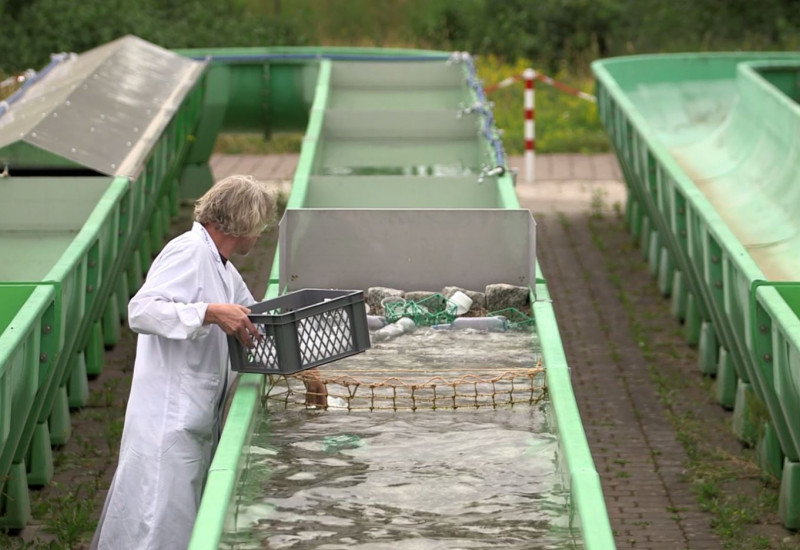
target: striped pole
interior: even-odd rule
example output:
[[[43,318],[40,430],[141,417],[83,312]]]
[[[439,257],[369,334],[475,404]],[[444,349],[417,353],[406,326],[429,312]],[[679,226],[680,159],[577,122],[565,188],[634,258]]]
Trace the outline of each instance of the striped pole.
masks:
[[[533,182],[535,178],[534,156],[535,154],[535,92],[534,83],[536,76],[536,71],[530,68],[523,71],[522,75],[525,82],[524,101],[525,118],[524,125],[525,153],[524,152],[525,177],[527,182]]]
[[[535,178],[535,81],[538,80],[561,91],[590,102],[596,103],[596,97],[580,90],[568,86],[528,67],[520,74],[506,78],[495,84],[483,88],[486,94],[512,85],[519,80],[524,80],[525,84],[524,99],[524,137],[525,143],[524,164],[526,181],[533,182]]]

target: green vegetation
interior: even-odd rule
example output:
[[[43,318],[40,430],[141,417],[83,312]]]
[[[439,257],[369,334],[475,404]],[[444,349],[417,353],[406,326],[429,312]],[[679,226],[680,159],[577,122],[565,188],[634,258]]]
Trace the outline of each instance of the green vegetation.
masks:
[[[533,59],[538,68],[548,73],[588,74],[588,63],[600,57],[669,51],[743,49],[796,49],[800,43],[800,15],[794,2],[786,0],[763,0],[759,2],[704,0],[469,0],[300,0],[283,1],[242,0],[247,9],[261,17],[279,17],[292,27],[302,29],[309,43],[330,44],[424,47],[441,50],[466,50],[478,55],[494,54],[512,63],[517,59]]]
[[[538,153],[563,153],[567,152],[594,153],[610,151],[610,141],[599,119],[595,104],[538,82],[536,89],[536,118],[535,122],[536,138],[535,146]],[[497,126],[503,133],[503,143],[507,153],[513,155],[523,154],[524,148],[523,82],[518,82],[512,86],[494,91],[487,96],[494,105],[493,110]],[[228,154],[274,154],[299,152],[302,139],[302,134],[277,134],[267,141],[262,135],[244,134],[227,134],[219,136],[216,146],[217,152]],[[522,70],[533,65],[522,59],[512,64],[506,63],[494,56],[478,58],[476,64],[479,76],[486,85],[497,82],[511,75],[520,74]],[[593,81],[589,76],[578,77],[561,73],[551,76],[573,88],[592,93]]]
[[[227,154],[261,154],[273,154],[296,153],[300,151],[303,134],[283,134],[275,133],[268,141],[261,134],[222,134],[218,136],[215,147],[216,152]]]
[[[128,34],[132,34],[167,48],[269,45],[283,44],[290,45],[306,43],[301,31],[292,27],[279,17],[272,16],[254,17],[241,2],[233,0],[206,2],[198,0],[107,0],[75,3],[69,0],[0,0],[0,15],[5,23],[3,39],[0,43],[0,72],[11,74],[29,68],[37,69],[47,64],[51,52],[81,52]]]
[[[602,57],[651,52],[725,50],[796,50],[800,45],[800,11],[788,0],[737,1],[699,0],[477,0],[251,0],[105,0],[77,3],[67,0],[0,0],[0,14],[5,24],[0,49],[0,77],[45,65],[53,52],[70,51],[81,52],[130,33],[167,48],[296,45],[335,45],[426,48],[447,51],[468,51],[477,56],[479,75],[489,85],[531,67],[580,90],[593,91],[589,67],[592,60]],[[611,149],[593,104],[540,84],[536,88],[536,152],[599,152]],[[505,132],[504,144],[509,155],[523,152],[522,84],[491,93],[498,127]],[[217,145],[220,153],[274,153],[299,151],[300,136],[276,136],[268,142],[259,136],[223,136]]]
[[[540,82],[535,82],[535,109],[536,151],[552,153],[563,152],[595,153],[610,151],[610,143],[598,116],[596,104],[563,92]],[[488,97],[494,104],[496,124],[504,132],[503,141],[508,154],[521,154],[524,150],[524,132],[523,83],[519,82],[511,86],[491,92]],[[527,60],[519,59],[512,65],[497,57],[489,55],[478,58],[476,64],[479,76],[487,86],[510,76],[519,74],[528,67],[540,70],[538,66]],[[593,80],[587,76],[575,76],[563,71],[549,76],[572,87],[589,93],[593,92]]]

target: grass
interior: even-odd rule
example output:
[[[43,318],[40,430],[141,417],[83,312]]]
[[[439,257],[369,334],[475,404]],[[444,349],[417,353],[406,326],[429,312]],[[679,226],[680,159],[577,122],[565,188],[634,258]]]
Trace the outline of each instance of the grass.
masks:
[[[40,549],[52,549],[79,548],[93,533],[96,523],[93,517],[95,504],[94,498],[100,488],[96,479],[73,486],[62,486],[55,480],[48,485],[46,498],[33,494],[32,513],[35,518],[41,518],[41,534],[32,539],[18,536],[14,532],[8,533],[0,532],[0,548],[12,550],[35,548]]]
[[[21,88],[21,84],[18,82],[14,82],[12,83],[8,83],[4,86],[0,87],[0,101],[6,100],[14,94],[17,90]],[[0,82],[3,82],[7,77],[11,76],[4,73],[0,70]]]
[[[85,534],[94,530],[95,522],[92,518],[93,506],[93,497],[99,488],[93,483],[85,483],[63,491],[59,491],[59,496],[42,504],[40,508],[46,508],[46,515],[37,510],[37,515],[47,518],[46,523],[48,531],[55,535],[58,542],[66,548],[74,548],[82,539]],[[54,484],[54,489],[59,490],[58,484]]]
[[[219,134],[215,146],[215,152],[225,154],[252,154],[256,155],[298,153],[301,146],[303,135],[296,133],[283,133],[273,135],[269,140],[260,134]]]

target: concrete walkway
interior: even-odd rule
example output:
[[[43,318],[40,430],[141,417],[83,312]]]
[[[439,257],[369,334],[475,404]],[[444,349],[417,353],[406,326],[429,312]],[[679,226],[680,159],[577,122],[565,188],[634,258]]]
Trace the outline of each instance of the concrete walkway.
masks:
[[[535,162],[536,182],[526,182],[522,157],[509,157],[509,167],[518,171],[517,192],[520,202],[526,202],[525,208],[536,210],[531,205],[538,201],[545,201],[549,209],[574,212],[587,211],[593,200],[597,201],[599,196],[609,203],[624,201],[625,189],[619,167],[613,155],[550,154],[537,156]],[[287,191],[299,158],[298,154],[268,155],[216,155],[210,161],[215,180],[236,173],[250,174],[260,180],[280,182]]]

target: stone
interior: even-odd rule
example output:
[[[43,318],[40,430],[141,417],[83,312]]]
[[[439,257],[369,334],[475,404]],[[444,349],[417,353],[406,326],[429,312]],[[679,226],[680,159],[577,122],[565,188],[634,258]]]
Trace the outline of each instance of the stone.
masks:
[[[521,287],[502,283],[487,285],[485,293],[486,295],[486,307],[489,312],[497,311],[508,308],[514,308],[527,315],[530,315],[530,290],[526,287]]]
[[[437,293],[429,291],[410,291],[405,293],[404,297],[407,301],[411,301],[419,303],[424,300]]]
[[[403,298],[405,293],[402,290],[384,287],[371,287],[367,290],[366,297],[366,302],[370,309],[370,314],[375,315],[384,315],[384,309],[381,302],[384,298],[390,297]]]

